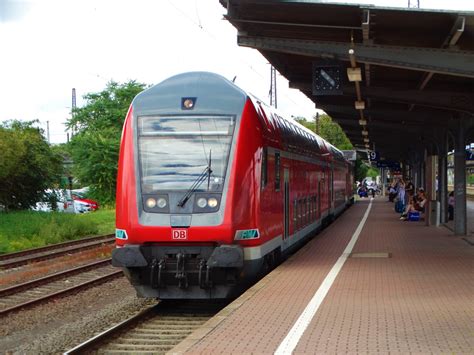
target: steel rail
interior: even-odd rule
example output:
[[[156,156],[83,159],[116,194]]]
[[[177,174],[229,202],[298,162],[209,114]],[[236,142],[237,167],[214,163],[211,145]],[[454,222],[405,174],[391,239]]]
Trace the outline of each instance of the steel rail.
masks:
[[[63,355],[83,354],[84,352],[97,346],[105,341],[105,340],[110,339],[115,335],[124,330],[133,326],[138,323],[143,319],[155,312],[157,307],[158,306],[154,305],[138,313],[102,332],[89,339],[73,348],[65,352]]]
[[[39,286],[62,278],[80,273],[103,266],[106,266],[107,264],[111,264],[111,258],[108,259],[97,261],[84,265],[70,269],[62,271],[49,275],[9,287],[8,288],[0,289],[0,298],[7,296]]]
[[[31,300],[0,310],[0,316],[4,316],[15,311],[41,303],[52,299],[79,291],[95,285],[103,283],[123,275],[122,270],[117,270],[107,274],[68,288]]]
[[[114,234],[109,234],[105,235],[95,236],[58,243],[36,248],[23,250],[21,251],[3,254],[0,254],[0,261],[6,260],[23,256],[28,255],[34,253],[38,253],[56,249],[70,246],[85,243],[92,241],[96,241],[104,239],[109,239],[114,237]]]
[[[144,310],[100,333],[64,353],[68,355],[90,353],[95,353],[97,349],[106,352],[119,352],[136,354],[147,353],[159,354],[170,350],[214,316],[231,301],[222,302],[210,301],[205,305],[201,302],[182,300],[184,301],[162,301],[158,304]]]
[[[97,240],[79,240],[72,244],[67,245],[55,244],[53,248],[44,247],[45,249],[38,251],[33,251],[36,249],[30,249],[30,253],[25,254],[14,257],[7,258],[0,262],[0,269],[7,269],[27,264],[31,262],[46,260],[72,253],[92,249],[104,244],[111,244],[115,241],[115,237],[108,236],[108,238],[103,237]]]

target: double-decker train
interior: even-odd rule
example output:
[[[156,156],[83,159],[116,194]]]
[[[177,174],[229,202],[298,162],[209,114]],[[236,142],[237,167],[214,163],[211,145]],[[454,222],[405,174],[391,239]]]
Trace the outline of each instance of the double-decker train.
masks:
[[[339,214],[352,202],[353,190],[352,167],[339,150],[295,121],[283,117],[277,112],[220,75],[204,72],[191,72],[172,77],[142,92],[133,100],[124,123],[119,159],[116,207],[116,246],[112,255],[113,266],[122,267],[139,296],[166,299],[228,298],[240,291],[243,286],[263,275],[278,263],[281,257],[293,250],[325,223]]]

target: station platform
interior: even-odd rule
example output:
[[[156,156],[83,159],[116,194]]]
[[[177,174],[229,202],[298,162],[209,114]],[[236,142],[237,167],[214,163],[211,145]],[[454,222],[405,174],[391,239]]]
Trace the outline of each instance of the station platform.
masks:
[[[383,198],[358,202],[295,254],[176,347],[170,353],[214,354],[221,353],[229,354],[354,353],[474,353],[474,247],[464,238],[456,236],[446,227],[426,227],[424,221],[414,222],[400,221],[391,204]]]

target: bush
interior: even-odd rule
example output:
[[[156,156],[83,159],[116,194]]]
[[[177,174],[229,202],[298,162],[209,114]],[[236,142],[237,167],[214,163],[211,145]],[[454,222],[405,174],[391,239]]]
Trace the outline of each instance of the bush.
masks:
[[[5,210],[11,210],[28,209],[39,201],[44,190],[58,181],[62,167],[62,160],[60,156],[51,150],[43,136],[42,131],[35,127],[36,121],[26,122],[11,121],[0,124],[0,205],[4,206]]]

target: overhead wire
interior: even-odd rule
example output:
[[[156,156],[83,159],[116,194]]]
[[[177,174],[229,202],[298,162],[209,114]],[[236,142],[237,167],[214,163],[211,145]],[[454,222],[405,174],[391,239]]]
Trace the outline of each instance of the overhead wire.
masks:
[[[205,33],[212,39],[222,45],[223,44],[234,50],[236,49],[233,47],[229,47],[227,42],[224,42],[219,39],[213,34],[206,29],[202,24],[198,11],[198,5],[196,0],[195,1],[195,9],[197,20],[196,20],[174,4],[172,0],[168,0],[168,2],[174,9],[180,13],[193,24],[203,31]],[[242,58],[238,54],[237,59],[243,63],[252,71],[261,78],[265,80],[269,80],[266,76],[257,71],[251,64]],[[290,101],[296,106],[299,106],[294,100],[285,93],[283,93],[283,96]]]

